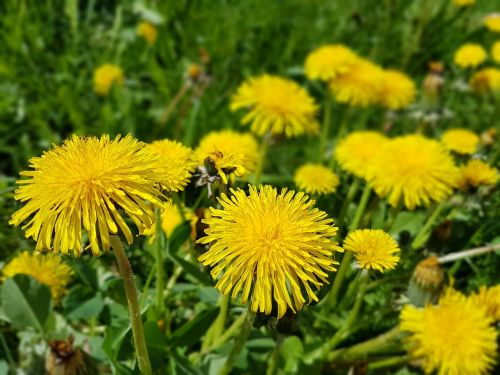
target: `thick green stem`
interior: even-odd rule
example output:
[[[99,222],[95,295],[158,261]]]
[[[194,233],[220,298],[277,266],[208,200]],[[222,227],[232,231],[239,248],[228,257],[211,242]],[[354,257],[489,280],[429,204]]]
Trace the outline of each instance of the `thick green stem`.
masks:
[[[343,203],[339,214],[337,218],[337,221],[338,225],[342,225],[342,222],[346,214],[350,204],[353,200],[359,188],[360,183],[360,179],[359,178],[355,178],[351,184],[347,194],[346,198]]]
[[[430,235],[430,231],[435,222],[438,218],[445,205],[445,201],[441,201],[435,208],[433,212],[419,232],[415,237],[411,244],[411,248],[415,249],[419,248],[424,245]]]
[[[278,363],[280,351],[285,337],[282,333],[278,333],[276,340],[276,344],[274,348],[268,361],[266,372],[266,375],[274,375],[276,371]]]
[[[245,313],[245,321],[243,326],[238,337],[236,337],[233,347],[223,366],[217,375],[229,375],[231,372],[234,365],[250,334],[255,318],[255,314],[248,309]]]
[[[228,329],[224,331],[222,335],[217,338],[213,340],[212,345],[208,348],[202,351],[202,354],[212,351],[216,349],[223,344],[233,336],[236,332],[236,331],[240,329],[244,323],[246,318],[246,314],[241,314],[233,323]]]
[[[324,108],[323,121],[321,130],[320,143],[318,152],[317,156],[318,162],[322,162],[326,149],[326,147],[330,131],[331,123],[331,119],[332,105],[328,96],[326,96],[324,104]]]
[[[145,339],[141,316],[140,308],[138,302],[137,293],[132,270],[120,239],[117,235],[112,235],[110,239],[111,245],[117,261],[120,274],[123,279],[125,291],[128,303],[130,317],[134,342],[135,349],[140,372],[145,375],[152,375],[152,371]]]
[[[212,333],[212,344],[216,340],[223,334],[225,326],[230,299],[228,296],[221,294],[219,299],[219,303],[220,311],[212,327],[213,332]]]
[[[270,136],[269,134],[263,137],[262,141],[259,156],[259,158],[254,175],[253,185],[258,185],[263,171],[265,162],[266,160],[269,147],[270,140]]]
[[[353,231],[358,228],[364,213],[370,197],[371,191],[371,187],[367,184],[366,184],[359,204],[352,222],[351,223],[349,227],[349,232]]]
[[[156,302],[159,315],[162,316],[164,311],[164,272],[163,264],[164,260],[163,252],[164,246],[164,237],[163,233],[162,224],[161,213],[159,208],[155,208],[156,224],[155,243],[156,241],[155,251],[156,273]]]
[[[382,369],[390,367],[400,366],[405,364],[409,362],[411,358],[409,355],[403,355],[399,356],[394,356],[374,361],[369,363],[368,365],[368,369],[373,370]]]

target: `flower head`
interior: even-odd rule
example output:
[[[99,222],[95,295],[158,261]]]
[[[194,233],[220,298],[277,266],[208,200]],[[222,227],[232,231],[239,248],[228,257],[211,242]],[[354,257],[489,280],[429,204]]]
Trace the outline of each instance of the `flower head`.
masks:
[[[192,149],[176,141],[165,139],[163,140],[155,141],[148,145],[147,148],[150,152],[158,156],[157,168],[163,172],[161,178],[163,188],[169,191],[182,191],[188,183],[192,173],[195,169],[197,164]]]
[[[2,270],[3,278],[10,278],[20,274],[31,276],[40,283],[45,285],[50,288],[53,301],[57,304],[66,292],[66,287],[70,280],[72,273],[71,268],[62,261],[61,257],[55,254],[50,254],[31,253],[27,251],[23,251],[9,262]]]
[[[474,5],[476,0],[453,0],[453,4],[456,6],[461,7],[468,7]]]
[[[363,107],[375,104],[379,101],[382,87],[383,71],[380,67],[366,60],[358,59],[358,61],[352,65],[349,71],[330,81],[330,88],[337,101],[348,104],[352,106],[359,106]]]
[[[491,287],[481,286],[478,292],[473,294],[469,296],[475,306],[482,307],[486,313],[487,316],[496,321],[500,321],[500,284]]]
[[[156,40],[158,35],[158,31],[155,25],[147,21],[143,21],[138,24],[137,31],[138,35],[145,39],[147,43],[151,45],[154,44]]]
[[[500,90],[500,69],[494,68],[484,68],[472,74],[470,81],[470,85],[472,86],[473,90],[480,94],[483,93]]]
[[[32,237],[37,243],[36,250],[49,249],[67,254],[70,249],[76,255],[81,255],[83,243],[82,230],[87,233],[93,254],[98,255],[101,249],[106,250],[110,249],[110,234],[122,233],[130,245],[133,240],[133,236],[122,214],[129,216],[141,232],[152,224],[153,212],[152,204],[161,205],[158,174],[155,165],[157,157],[146,150],[143,143],[128,135],[123,138],[119,136],[112,140],[106,135],[99,138],[74,136],[64,142],[62,146],[55,146],[40,157],[31,158],[30,162],[32,170],[21,172],[21,176],[28,177],[17,182],[21,186],[16,190],[15,198],[23,203],[23,207],[13,214],[10,223],[17,226],[29,219],[23,227],[26,237]]]
[[[381,149],[388,140],[382,133],[371,131],[356,131],[351,133],[336,146],[334,153],[334,157],[340,165],[342,169],[362,178],[366,178],[367,166],[370,161]]]
[[[491,31],[496,32],[500,32],[500,13],[491,13],[484,18],[484,23],[487,28]]]
[[[476,67],[485,61],[487,57],[487,53],[481,45],[469,43],[462,46],[456,51],[454,57],[454,61],[456,65],[462,68],[472,68]]]
[[[343,45],[337,44],[332,45],[326,45],[318,48],[310,53],[307,57],[305,63],[305,72],[307,77],[312,80],[317,79],[324,81],[328,81],[335,78],[339,75],[343,74],[349,71],[352,64],[357,61],[358,57],[355,52]]]
[[[104,96],[108,94],[111,89],[114,85],[119,86],[123,86],[124,81],[124,77],[122,69],[118,66],[111,64],[104,64],[97,68],[94,72],[93,79],[94,91],[98,94]]]
[[[278,311],[277,315],[280,319],[289,308],[294,312],[301,310],[306,302],[305,293],[309,302],[319,300],[311,288],[319,289],[323,284],[328,282],[328,272],[335,271],[336,262],[333,255],[334,251],[343,251],[330,239],[338,232],[326,213],[313,207],[314,201],[309,200],[307,195],[284,189],[280,192],[270,186],[262,186],[258,188],[250,186],[249,196],[241,189],[230,191],[234,196],[228,197],[223,193],[219,201],[223,209],[210,208],[212,217],[204,221],[208,226],[205,232],[207,236],[198,241],[204,244],[211,244],[210,249],[199,258],[204,265],[213,267],[211,273],[214,279],[217,279],[216,288],[224,294],[236,298],[241,291],[241,302],[246,303],[250,298],[252,311],[270,314],[276,304]]]
[[[204,137],[195,151],[196,159],[199,165],[203,165],[208,158],[214,166],[224,183],[228,183],[227,175],[244,178],[255,170],[256,165],[259,153],[257,142],[251,134],[247,133],[240,133],[230,130],[222,130],[224,131],[212,132]]]
[[[198,219],[196,215],[191,211],[187,208],[182,206],[182,212],[178,205],[169,200],[170,201],[165,202],[163,207],[161,209],[161,227],[165,234],[167,238],[171,237],[175,229],[185,221],[187,220],[191,222],[191,224],[195,224]],[[149,229],[145,230],[144,234],[150,237],[150,242],[154,242],[156,237],[156,220]]]
[[[460,154],[472,154],[476,152],[479,144],[479,137],[473,132],[466,129],[457,128],[453,129],[450,129],[444,132],[441,139],[446,148],[452,151],[456,152]]]
[[[398,254],[400,250],[396,241],[387,233],[382,230],[366,229],[360,229],[348,234],[344,242],[343,246],[345,250],[353,252],[361,268],[366,269],[372,269],[384,272],[385,270],[394,269],[400,258]]]
[[[490,326],[491,320],[485,316],[484,310],[470,299],[457,292],[447,291],[436,306],[428,305],[424,308],[417,308],[408,304],[403,308],[400,318],[400,329],[409,332],[408,343],[411,354],[417,358],[422,359],[425,371],[429,373],[435,371],[443,375],[472,374],[486,374],[495,363],[496,351],[496,329]]]
[[[446,149],[438,142],[419,135],[409,135],[396,138],[387,142],[368,164],[367,179],[378,195],[382,197],[388,196],[388,203],[395,207],[402,199],[405,207],[411,210],[420,205],[427,205],[432,201],[440,201],[446,198],[452,191],[457,182],[458,170]]]
[[[413,103],[416,93],[415,83],[405,74],[401,72],[393,70],[384,70],[382,74],[380,100],[380,102],[384,107],[395,110],[404,108]]]
[[[480,160],[476,159],[471,159],[464,165],[460,166],[460,175],[458,181],[458,185],[462,190],[466,190],[470,187],[474,187],[476,188],[482,185],[496,185],[498,178],[498,172],[496,168],[490,166],[486,163]]]
[[[335,173],[328,168],[322,165],[309,163],[298,168],[295,174],[294,179],[296,185],[299,189],[304,191],[309,194],[329,194],[335,192],[337,187],[339,184],[339,178]]]
[[[277,76],[264,75],[244,82],[238,89],[231,102],[231,110],[235,111],[242,108],[246,108],[250,111],[242,120],[242,124],[251,124],[252,131],[260,136],[269,132],[276,134],[285,134],[288,138],[305,134],[313,134],[317,133],[319,126],[315,118],[319,108],[312,97],[304,89],[294,82]]]
[[[493,59],[496,63],[500,63],[500,40],[497,40],[492,46],[491,51],[491,55]]]
[[[442,284],[444,280],[444,272],[440,265],[438,258],[435,256],[429,256],[429,257],[419,262],[415,268],[413,275],[413,278],[420,287],[424,289],[428,289],[435,290],[439,289]]]

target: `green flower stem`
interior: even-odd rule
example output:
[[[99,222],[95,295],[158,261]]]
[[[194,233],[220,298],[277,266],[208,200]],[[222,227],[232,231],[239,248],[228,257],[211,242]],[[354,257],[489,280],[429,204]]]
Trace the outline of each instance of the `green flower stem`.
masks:
[[[349,227],[349,232],[351,232],[357,229],[358,228],[364,213],[370,197],[371,193],[371,187],[367,184],[366,184],[362,194],[362,196],[354,217]]]
[[[337,218],[337,221],[338,225],[342,225],[342,222],[346,214],[350,204],[353,200],[359,188],[360,183],[360,179],[359,178],[355,178],[351,184],[347,194],[346,198],[343,203],[341,209]]]
[[[268,361],[268,363],[266,371],[266,375],[273,375],[277,372],[276,371],[278,363],[279,355],[285,336],[283,334],[279,333],[278,334],[276,340],[276,344],[274,348]]]
[[[145,339],[137,293],[132,270],[119,236],[113,235],[110,238],[111,246],[116,257],[120,274],[123,279],[125,291],[128,303],[130,317],[134,342],[135,349],[140,371],[143,375],[152,375],[152,371]]]
[[[244,323],[246,318],[246,314],[241,314],[233,323],[228,329],[224,331],[222,335],[215,339],[210,347],[202,351],[202,355],[212,351],[216,349],[222,345],[228,340],[242,327]]]
[[[158,311],[160,316],[162,316],[165,309],[164,298],[164,281],[165,277],[163,265],[164,258],[163,253],[164,247],[164,236],[162,226],[161,217],[161,213],[159,208],[155,208],[156,226],[155,240],[156,244],[155,249],[156,275],[156,303]]]
[[[317,158],[318,156],[318,162],[322,162],[326,149],[326,147],[330,131],[331,124],[331,120],[332,104],[328,95],[325,98],[324,107],[323,122],[322,124],[320,140],[318,153]]]
[[[245,320],[240,332],[239,336],[236,337],[233,347],[223,366],[217,375],[229,375],[231,372],[234,365],[250,334],[255,318],[255,314],[248,309],[245,313]]]
[[[267,135],[263,137],[260,149],[259,158],[254,175],[253,185],[258,185],[263,171],[265,162],[266,160],[269,147],[270,138],[270,134],[267,134]]]
[[[445,201],[441,201],[435,208],[433,212],[419,232],[415,237],[411,244],[412,249],[417,249],[424,245],[428,238],[432,227],[436,221],[443,209],[445,205]]]
[[[223,294],[222,293],[219,299],[219,303],[220,311],[211,329],[213,330],[212,335],[212,343],[222,335],[224,331],[230,301],[230,297]]]
[[[406,364],[410,361],[411,357],[408,355],[403,355],[399,356],[394,356],[386,358],[371,362],[368,365],[368,369],[371,370],[384,369],[390,367],[400,366]]]

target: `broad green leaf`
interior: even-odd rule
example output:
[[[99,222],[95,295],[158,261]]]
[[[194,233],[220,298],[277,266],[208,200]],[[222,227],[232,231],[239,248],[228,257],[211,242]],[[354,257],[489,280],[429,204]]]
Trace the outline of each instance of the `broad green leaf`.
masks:
[[[197,342],[206,332],[216,318],[221,308],[217,307],[212,309],[200,312],[197,316],[190,321],[186,323],[176,330],[173,334],[171,340],[173,346],[189,346]]]
[[[173,253],[170,253],[169,256],[172,260],[182,267],[187,274],[191,276],[195,279],[200,283],[206,285],[212,285],[210,278],[204,273],[196,266],[188,261]]]
[[[68,319],[87,319],[92,317],[97,318],[101,312],[104,307],[104,300],[101,294],[99,293],[92,298],[81,303],[78,307],[73,310],[67,315]]]
[[[167,348],[167,343],[164,335],[156,322],[152,321],[148,321],[144,326],[144,333],[151,363],[154,368],[158,368],[164,361],[167,354],[166,352]]]
[[[22,330],[28,327],[35,328],[38,332],[43,332],[43,328],[51,310],[51,294],[49,288],[31,277],[24,275],[17,275],[12,278],[6,279],[2,286],[1,293],[2,306],[5,315],[14,327]]]
[[[296,373],[298,371],[301,359],[303,355],[304,349],[302,342],[297,336],[290,336],[285,338],[282,344],[280,351],[280,356],[285,360],[284,370],[285,372]]]
[[[408,231],[411,235],[415,235],[419,232],[422,227],[425,220],[426,216],[425,212],[400,212],[397,216],[389,232],[394,235],[396,235],[403,231]]]

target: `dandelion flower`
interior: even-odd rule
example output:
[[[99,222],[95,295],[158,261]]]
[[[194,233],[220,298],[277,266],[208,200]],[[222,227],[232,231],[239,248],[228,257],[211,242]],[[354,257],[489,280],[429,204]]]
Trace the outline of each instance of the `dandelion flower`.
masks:
[[[322,165],[309,163],[304,165],[297,169],[294,179],[296,185],[299,189],[304,191],[309,194],[316,194],[320,195],[334,193],[339,183],[339,178],[335,173],[328,168]]]
[[[32,170],[21,172],[21,176],[28,177],[17,182],[21,186],[16,190],[15,197],[25,205],[12,215],[10,224],[18,225],[27,220],[23,227],[26,237],[32,237],[37,243],[36,250],[48,249],[65,254],[71,249],[76,256],[81,255],[83,242],[82,230],[88,235],[91,249],[94,255],[98,255],[101,249],[106,250],[110,249],[110,234],[122,233],[129,244],[133,242],[133,236],[122,214],[129,216],[142,234],[143,230],[151,226],[154,215],[152,204],[161,205],[160,197],[161,193],[157,185],[159,177],[155,166],[157,159],[155,155],[147,151],[143,143],[138,141],[129,135],[112,140],[106,135],[99,138],[74,136],[64,142],[62,146],[55,146],[40,157],[31,158],[30,163]]]
[[[487,28],[491,31],[496,32],[500,32],[500,13],[492,13],[490,14],[484,18],[484,23]]]
[[[440,374],[445,375],[471,374],[484,375],[495,365],[496,351],[496,331],[494,327],[490,326],[491,320],[485,316],[484,310],[470,299],[457,292],[446,292],[437,306],[428,305],[424,308],[417,308],[408,304],[403,308],[400,318],[400,327],[402,331],[408,331],[410,335],[407,340],[410,352],[415,357],[423,360],[423,366],[427,374],[436,371]]]
[[[365,178],[367,173],[367,165],[375,155],[379,152],[382,147],[388,140],[382,133],[371,131],[357,131],[350,134],[337,145],[334,152],[334,156],[336,160],[340,165],[342,169],[353,174],[358,177]]]
[[[462,190],[466,190],[469,186],[477,188],[482,185],[495,185],[498,179],[498,171],[494,168],[490,166],[486,163],[480,160],[476,159],[471,159],[464,165],[460,166],[460,175],[458,181],[458,185]]]
[[[70,280],[72,273],[71,268],[62,261],[61,257],[55,254],[50,254],[31,253],[27,251],[23,251],[13,259],[4,267],[2,271],[4,279],[13,277],[19,274],[27,275],[32,277],[40,283],[45,285],[50,288],[52,298],[57,304],[66,292],[66,287]]]
[[[255,170],[256,165],[259,153],[257,142],[251,134],[247,133],[240,133],[230,130],[224,130],[217,132],[211,132],[204,137],[195,151],[197,161],[200,165],[204,165],[206,158],[210,159],[224,183],[228,183],[227,175],[244,178]]]
[[[485,93],[500,90],[500,69],[492,68],[485,68],[476,72],[472,75],[470,80],[470,84],[474,91],[478,93]]]
[[[453,0],[453,4],[458,7],[468,7],[474,5],[476,0]]]
[[[384,70],[382,74],[381,92],[380,101],[383,106],[389,109],[396,110],[404,108],[413,103],[415,99],[416,89],[414,82],[406,74],[393,70]]]
[[[328,272],[336,271],[333,252],[342,250],[331,239],[338,231],[326,213],[313,207],[314,202],[301,192],[297,193],[284,189],[280,192],[270,186],[262,186],[258,188],[250,186],[249,196],[241,189],[236,190],[230,189],[233,196],[229,197],[223,193],[219,201],[223,209],[210,208],[212,217],[203,221],[208,225],[205,237],[198,241],[204,244],[211,244],[210,249],[199,258],[204,265],[212,267],[211,275],[217,280],[216,288],[224,294],[236,298],[241,291],[241,302],[246,303],[250,298],[252,311],[270,314],[277,307],[277,317],[282,318],[288,308],[294,312],[301,310],[305,303],[319,300],[311,288],[319,289],[323,284],[328,282]]]
[[[137,28],[137,32],[139,36],[146,40],[148,44],[152,45],[154,44],[156,40],[158,35],[158,31],[155,25],[151,23],[146,21],[141,21],[143,22],[140,22]]]
[[[330,88],[337,101],[348,104],[352,106],[358,106],[362,107],[376,104],[379,100],[381,92],[383,79],[383,70],[376,65],[366,60],[359,59],[356,63],[352,65],[349,71],[330,81]]]
[[[119,86],[123,86],[124,81],[124,77],[122,69],[118,66],[111,64],[104,64],[97,68],[94,72],[93,78],[94,90],[97,94],[104,96],[108,94],[111,89],[114,85]]]
[[[335,44],[333,45],[326,45],[318,48],[310,53],[307,57],[305,63],[305,72],[307,77],[312,80],[318,79],[324,81],[328,81],[335,78],[339,75],[343,74],[349,71],[352,64],[356,62],[359,58],[353,51],[344,45]]]
[[[396,138],[387,142],[368,165],[367,178],[372,187],[380,197],[388,197],[389,204],[396,207],[401,200],[409,211],[420,205],[427,205],[432,201],[440,202],[451,194],[457,181],[458,170],[446,149],[438,142],[419,135],[409,135]]]
[[[470,155],[477,151],[477,148],[479,144],[479,137],[473,132],[469,130],[465,129],[456,128],[454,129],[450,129],[444,132],[441,140],[445,147],[450,150],[456,152],[460,154],[466,154]]]
[[[500,40],[497,40],[493,45],[491,49],[491,55],[493,59],[496,63],[500,63]]]
[[[469,43],[462,46],[456,51],[454,57],[454,61],[456,65],[462,68],[472,68],[476,67],[485,61],[487,57],[487,53],[481,45]]]
[[[496,321],[500,321],[500,284],[492,287],[481,286],[478,292],[468,297],[472,300],[473,305],[483,308],[487,315],[487,316]]]
[[[438,258],[435,256],[429,256],[429,257],[419,262],[416,267],[413,274],[413,278],[420,287],[424,289],[428,289],[435,290],[439,289],[442,284],[444,280],[444,272],[440,265]]]
[[[194,158],[193,150],[190,148],[176,141],[165,139],[163,140],[155,141],[147,146],[148,150],[158,155],[157,167],[163,171],[162,179],[164,188],[168,191],[182,191],[189,182],[192,172],[195,170],[197,163]]]
[[[314,134],[318,132],[319,126],[315,117],[319,109],[313,98],[301,87],[295,82],[275,76],[264,75],[259,77],[250,79],[239,87],[231,102],[231,110],[235,111],[242,108],[246,108],[250,111],[242,120],[242,124],[251,124],[252,131],[260,136],[269,132],[276,134],[285,134],[288,138],[305,134]]]
[[[366,229],[360,229],[350,233],[345,240],[343,246],[345,250],[353,252],[361,268],[366,269],[373,269],[383,272],[395,268],[400,258],[398,254],[400,250],[396,241],[387,233],[382,230]]]
[[[175,229],[185,221],[188,220],[192,225],[196,224],[197,216],[191,211],[186,207],[182,207],[182,212],[176,204],[169,200],[170,201],[165,202],[161,210],[161,227],[165,234],[167,238],[171,237]],[[150,237],[150,241],[151,243],[155,241],[156,233],[156,222],[154,222],[152,226],[146,230],[145,230],[144,234]]]

